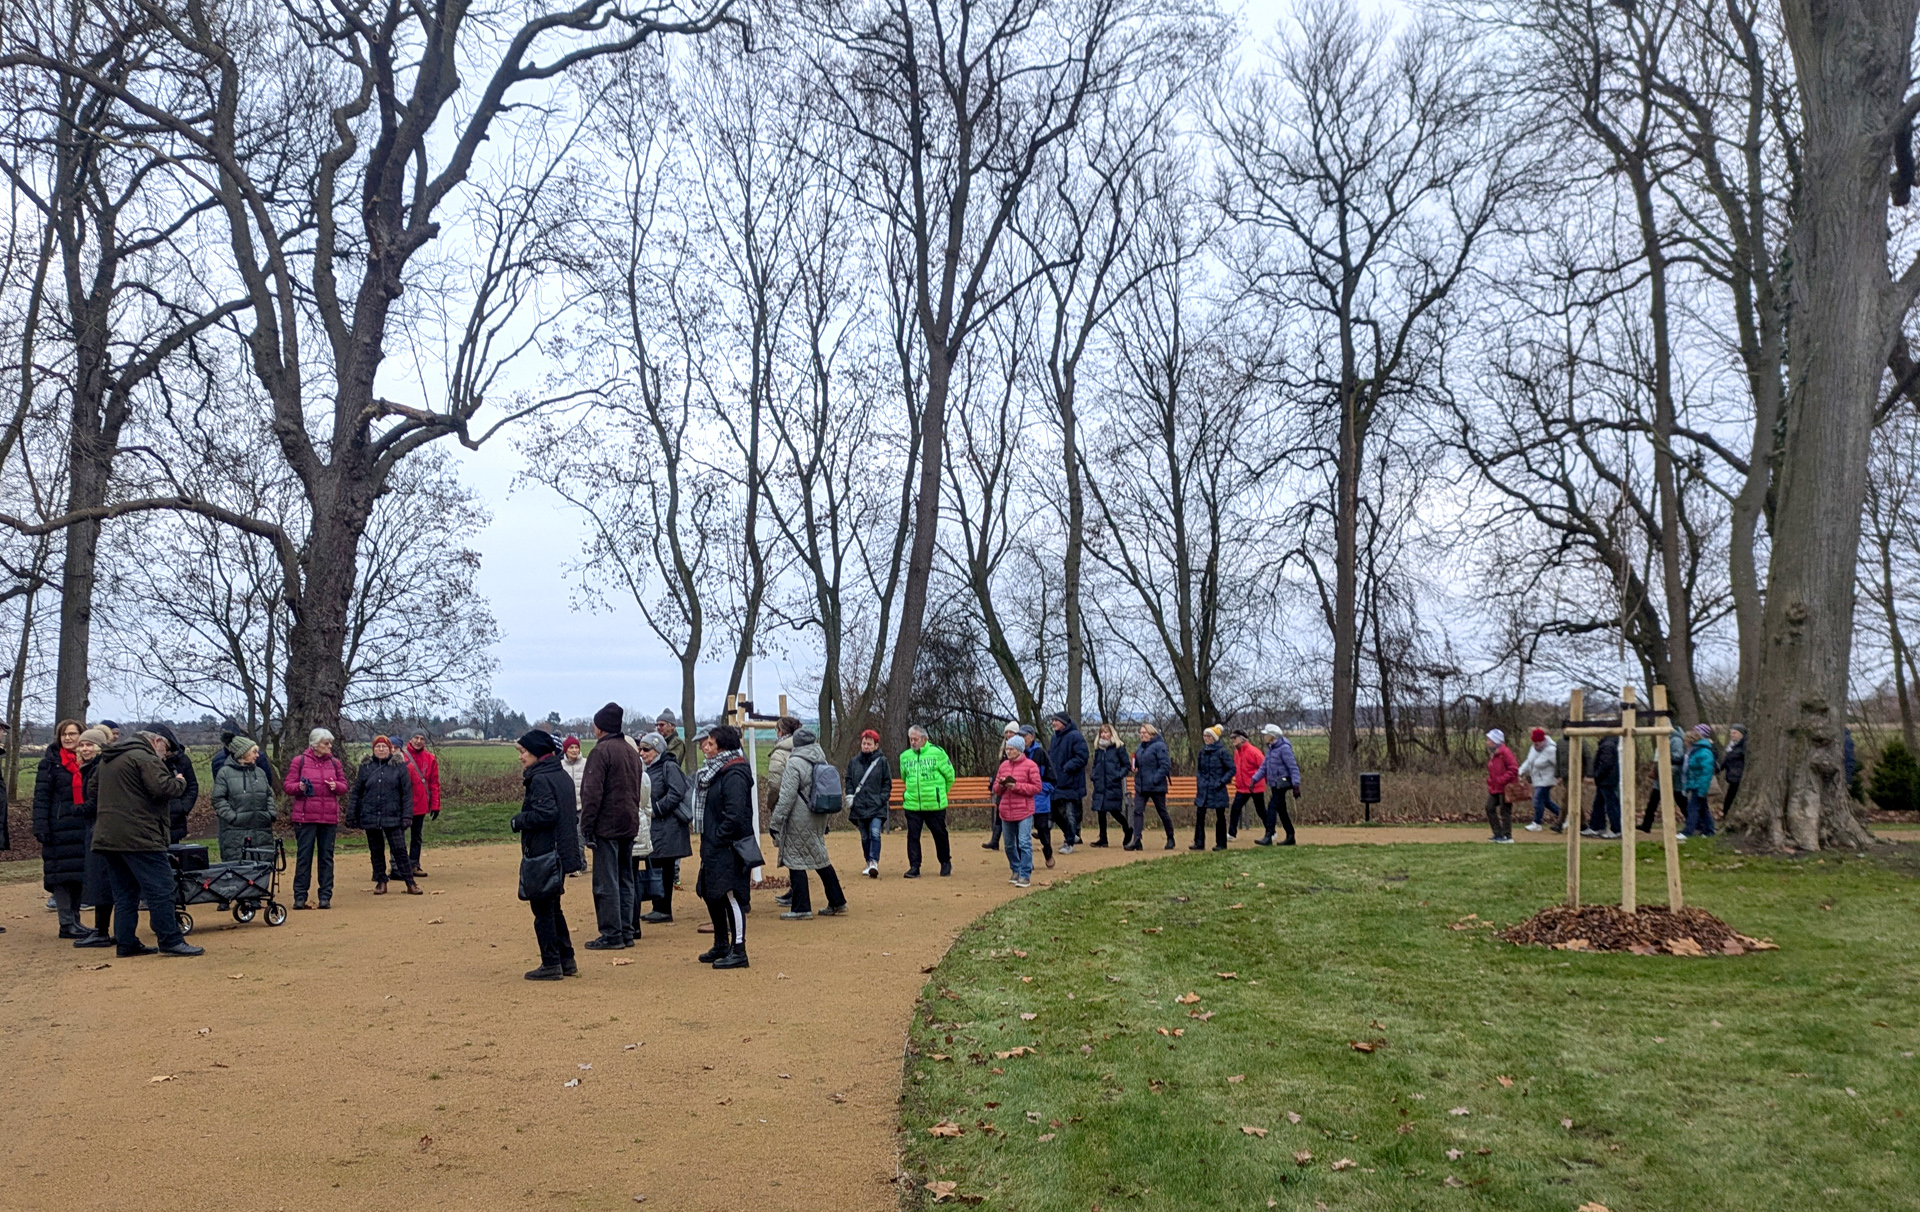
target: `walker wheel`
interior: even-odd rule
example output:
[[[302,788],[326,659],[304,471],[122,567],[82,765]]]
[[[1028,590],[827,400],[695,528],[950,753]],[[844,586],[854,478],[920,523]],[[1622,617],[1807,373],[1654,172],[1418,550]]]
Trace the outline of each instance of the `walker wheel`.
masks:
[[[256,906],[250,903],[236,903],[232,909],[232,915],[236,922],[244,924],[252,921],[256,915]]]
[[[176,910],[177,923],[183,935],[191,935],[194,929],[194,921],[191,915],[185,910]]]
[[[265,921],[271,927],[276,927],[284,924],[288,916],[286,906],[276,901],[267,901]]]

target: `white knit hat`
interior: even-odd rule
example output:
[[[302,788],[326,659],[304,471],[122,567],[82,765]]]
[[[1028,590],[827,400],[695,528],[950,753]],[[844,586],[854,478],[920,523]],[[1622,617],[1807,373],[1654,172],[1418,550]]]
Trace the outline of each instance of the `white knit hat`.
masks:
[[[1505,739],[1504,732],[1500,729],[1497,728],[1489,730],[1486,734],[1486,739],[1495,744],[1503,744]]]

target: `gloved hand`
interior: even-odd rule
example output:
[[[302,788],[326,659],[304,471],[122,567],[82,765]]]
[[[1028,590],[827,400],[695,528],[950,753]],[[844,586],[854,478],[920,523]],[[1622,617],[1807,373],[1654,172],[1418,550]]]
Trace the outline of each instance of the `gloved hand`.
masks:
[[[302,779],[300,782],[301,794],[311,797],[314,793],[313,783],[308,779]]]
[[[431,820],[435,821],[439,820],[440,812],[439,808],[431,809],[428,815]]]

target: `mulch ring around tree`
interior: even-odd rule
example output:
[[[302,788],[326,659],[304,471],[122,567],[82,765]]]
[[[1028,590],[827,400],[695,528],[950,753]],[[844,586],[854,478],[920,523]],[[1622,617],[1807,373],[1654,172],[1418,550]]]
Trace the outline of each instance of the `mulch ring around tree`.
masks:
[[[1626,952],[1642,955],[1665,954],[1679,956],[1730,955],[1779,949],[1770,939],[1756,939],[1739,933],[1715,915],[1691,905],[1676,912],[1665,906],[1646,906],[1631,914],[1612,904],[1576,907],[1552,906],[1499,935],[1517,945],[1541,945],[1565,951]]]

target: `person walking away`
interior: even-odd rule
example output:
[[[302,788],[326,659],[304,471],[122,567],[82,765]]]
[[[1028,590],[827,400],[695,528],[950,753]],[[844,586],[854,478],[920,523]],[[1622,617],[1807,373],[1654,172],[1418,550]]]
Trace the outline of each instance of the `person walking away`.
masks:
[[[1003,824],[995,810],[991,815],[989,840],[982,844],[982,848],[991,851],[999,849],[1002,842]],[[1021,735],[1022,725],[1015,721],[1009,721],[1003,729],[1003,747],[1007,739]],[[997,792],[991,796],[997,806]]]
[[[371,756],[357,768],[347,804],[346,824],[366,830],[375,895],[387,894],[390,874],[403,882],[409,895],[423,894],[412,874],[407,847],[407,829],[413,817],[413,777],[407,760],[396,752],[389,737],[382,735],[373,739]]]
[[[532,729],[517,741],[524,787],[522,808],[510,821],[510,829],[521,836],[522,854],[521,894],[532,910],[541,965],[525,973],[527,980],[551,981],[578,975],[577,961],[562,906],[566,874],[584,868],[572,778],[563,770],[555,738],[541,729]],[[553,856],[552,866],[528,861]],[[533,875],[550,874],[531,887]]]
[[[283,789],[293,800],[290,816],[296,833],[296,860],[293,909],[298,910],[313,908],[308,899],[316,857],[318,861],[318,909],[329,909],[333,891],[335,843],[340,819],[340,798],[347,793],[348,783],[344,766],[333,753],[335,738],[326,728],[315,728],[310,732],[309,747],[290,762]]]
[[[1678,835],[1680,840],[1698,836],[1712,836],[1716,830],[1708,799],[1718,762],[1714,748],[1711,725],[1700,723],[1695,726],[1685,763],[1681,789],[1686,798],[1685,829]]]
[[[1672,784],[1676,789],[1676,813],[1684,808],[1684,792],[1677,790],[1683,785],[1683,769],[1686,757],[1686,739],[1678,724],[1671,724],[1668,740],[1668,755],[1672,771]],[[1638,826],[1638,832],[1650,833],[1659,810],[1662,805],[1662,793],[1660,781],[1655,776],[1641,821]],[[1655,761],[1658,761],[1658,746],[1656,742]],[[1649,766],[1649,771],[1655,771],[1655,767]]]
[[[1002,760],[995,775],[996,813],[1003,822],[1007,856],[1011,874],[1010,883],[1019,888],[1029,888],[1033,871],[1032,826],[1034,801],[1042,789],[1041,772],[1020,737],[1011,737],[1005,743]]]
[[[1098,821],[1099,837],[1090,846],[1108,848],[1108,826],[1110,817],[1118,826],[1122,834],[1123,849],[1130,847],[1132,836],[1126,805],[1130,755],[1111,724],[1102,723],[1097,731],[1091,764],[1091,805]]]
[[[260,747],[249,738],[237,734],[225,745],[228,759],[212,777],[212,804],[217,820],[220,857],[223,862],[239,861],[248,848],[271,849],[276,814],[271,773],[261,763]]]
[[[1620,737],[1608,736],[1600,739],[1594,750],[1591,778],[1595,791],[1594,803],[1586,827],[1582,829],[1582,836],[1616,839],[1621,836]]]
[[[765,779],[759,789],[759,808],[761,821],[770,820],[783,779],[786,766],[794,747],[793,736],[800,726],[800,720],[790,716],[781,716],[776,721],[776,741],[769,754]],[[775,903],[784,907],[791,903],[792,893],[791,888],[788,892],[776,894]]]
[[[1729,744],[1718,765],[1718,772],[1724,781],[1726,787],[1722,805],[1722,820],[1732,810],[1743,778],[1746,758],[1744,724],[1734,724],[1729,731]]]
[[[584,945],[588,950],[631,949],[637,938],[637,884],[633,856],[643,827],[648,831],[647,851],[651,853],[651,783],[637,747],[627,744],[622,731],[624,713],[617,703],[608,703],[593,716],[597,745],[585,760],[580,786],[579,820],[582,840],[592,848],[592,888],[599,936]]]
[[[441,782],[437,757],[426,749],[428,740],[425,732],[416,730],[404,750],[413,782],[413,818],[410,825],[409,850],[409,866],[416,880],[429,876],[422,866],[423,836],[424,823],[429,819],[437,821],[441,810]]]
[[[166,768],[182,780],[182,790],[168,801],[169,828],[169,843],[184,842],[188,832],[190,813],[197,803],[200,789],[190,756],[180,744],[172,728],[164,723],[154,723],[148,729],[164,739],[167,747]]]
[[[942,876],[951,876],[951,857],[946,817],[950,790],[955,777],[953,765],[944,750],[930,742],[924,726],[915,724],[908,729],[909,748],[900,755],[899,764],[903,786],[903,809],[907,825],[907,847],[908,867],[902,878],[919,878],[922,856],[920,837],[923,828],[931,832]]]
[[[696,958],[718,970],[749,967],[745,938],[745,918],[751,907],[751,864],[737,844],[755,838],[753,819],[753,773],[740,749],[741,735],[736,727],[722,723],[700,739],[704,760],[695,780],[699,798],[700,864],[694,891],[705,901],[713,924],[714,946]]]
[[[1504,732],[1496,727],[1485,734],[1489,747],[1486,784],[1488,793],[1486,812],[1492,833],[1491,842],[1511,845],[1512,807],[1505,797],[1506,788],[1519,777],[1519,767],[1514,755],[1504,742]]]
[[[79,912],[86,877],[88,824],[88,800],[79,745],[83,728],[78,720],[61,720],[55,730],[56,743],[43,753],[36,771],[31,806],[31,830],[41,849],[43,885],[54,901],[58,923],[58,938],[70,940],[85,938],[90,932],[80,924]]]
[[[1298,798],[1301,784],[1301,773],[1291,745],[1278,724],[1268,723],[1261,730],[1269,743],[1262,760],[1262,775],[1268,790],[1266,806],[1263,813],[1264,836],[1256,840],[1255,845],[1274,845],[1276,824],[1284,826],[1285,838],[1279,845],[1296,845],[1295,827],[1286,803],[1289,793]]]
[[[1530,832],[1542,832],[1544,816],[1550,811],[1555,815],[1554,833],[1564,830],[1566,812],[1552,802],[1551,791],[1558,782],[1556,745],[1543,728],[1533,728],[1530,735],[1531,745],[1528,756],[1519,767],[1519,775],[1528,780],[1532,788],[1533,819],[1525,828]]]
[[[849,820],[860,834],[864,863],[863,875],[877,880],[882,838],[890,806],[892,776],[887,761],[880,749],[880,737],[877,731],[869,729],[862,732],[858,751],[849,760],[844,779],[849,805]]]
[[[1215,817],[1215,851],[1227,849],[1227,814],[1229,806],[1228,789],[1232,784],[1234,763],[1221,742],[1225,727],[1217,724],[1207,728],[1203,734],[1205,740],[1197,759],[1195,836],[1189,850],[1200,851],[1205,849],[1205,832],[1208,813],[1212,811]]]
[[[167,853],[170,825],[169,802],[184,792],[185,780],[167,767],[168,746],[165,738],[150,728],[104,748],[97,771],[97,817],[92,846],[104,855],[113,898],[116,954],[122,958],[154,954],[137,935],[139,905],[144,898],[161,955],[199,956],[205,949],[188,944],[176,918],[173,876]]]
[[[1091,757],[1086,740],[1071,717],[1064,711],[1049,718],[1053,733],[1049,753],[1054,779],[1051,800],[1054,818],[1059,822],[1062,837],[1061,854],[1072,854],[1081,841],[1082,805],[1087,793],[1087,773]]]
[[[86,824],[86,853],[81,904],[93,906],[94,921],[91,931],[73,941],[74,948],[101,948],[115,945],[113,934],[113,900],[105,854],[94,849],[93,838],[97,819],[98,771],[100,755],[104,748],[112,743],[112,734],[104,727],[97,725],[81,731],[75,752],[80,762],[85,798],[83,813]]]
[[[837,916],[846,912],[846,897],[827,850],[825,836],[832,815],[814,812],[815,770],[829,762],[814,733],[803,727],[792,734],[793,745],[769,819],[769,830],[779,850],[778,864],[789,871],[792,891],[789,909],[781,915],[782,920],[810,920],[813,916],[808,872],[818,872],[827,904],[820,911],[821,916]]]
[[[692,773],[692,768],[689,763],[689,752],[686,739],[678,734],[677,717],[671,709],[662,710],[656,720],[654,731],[664,739],[668,754],[676,764],[681,766],[683,773]],[[697,753],[693,765],[699,765]]]
[[[1253,744],[1245,731],[1237,729],[1230,734],[1230,747],[1234,765],[1233,795],[1228,824],[1228,839],[1235,839],[1246,806],[1250,801],[1264,823],[1267,815],[1263,752]]]
[[[675,871],[680,860],[692,856],[691,837],[697,832],[696,803],[688,776],[670,754],[665,738],[656,732],[640,737],[636,747],[645,769],[649,785],[651,849],[647,860],[650,909],[640,921],[662,924],[672,924]],[[634,932],[639,937],[639,926],[636,921]]]
[[[1030,725],[1021,724],[1021,734],[1026,746],[1025,753],[1040,772],[1042,785],[1040,793],[1034,799],[1030,839],[1037,839],[1047,868],[1052,869],[1055,865],[1052,842],[1051,800],[1053,789],[1053,774],[1051,762],[1046,748],[1038,743],[1036,730]]]
[[[1166,837],[1164,849],[1171,850],[1175,845],[1174,828],[1166,805],[1171,769],[1170,753],[1156,726],[1150,723],[1142,723],[1140,730],[1140,741],[1133,760],[1135,795],[1131,819],[1131,848],[1137,851],[1143,848],[1144,812],[1149,799],[1154,804]]]

